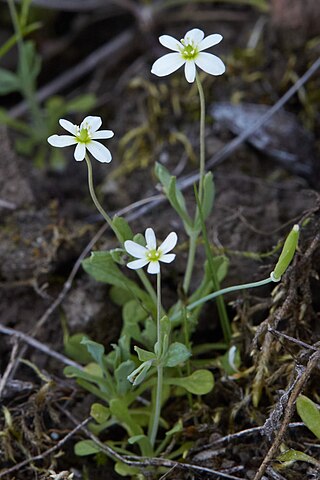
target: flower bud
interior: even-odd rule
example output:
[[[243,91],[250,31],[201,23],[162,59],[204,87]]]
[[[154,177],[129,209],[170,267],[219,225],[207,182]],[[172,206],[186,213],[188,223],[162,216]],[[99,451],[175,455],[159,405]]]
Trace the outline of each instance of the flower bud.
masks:
[[[299,231],[300,229],[298,224],[294,225],[285,242],[281,253],[278,261],[276,265],[274,270],[270,274],[272,281],[277,282],[281,280],[281,276],[284,274],[292,260],[296,250],[298,244],[299,236]]]

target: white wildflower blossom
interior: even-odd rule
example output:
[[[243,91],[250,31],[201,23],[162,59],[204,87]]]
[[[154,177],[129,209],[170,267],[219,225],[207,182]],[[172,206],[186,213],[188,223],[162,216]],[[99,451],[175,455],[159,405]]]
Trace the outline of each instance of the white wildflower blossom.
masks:
[[[189,83],[193,83],[196,76],[196,66],[208,73],[212,75],[222,75],[225,71],[225,66],[221,59],[214,55],[202,51],[221,42],[223,37],[219,34],[212,34],[204,38],[204,32],[199,29],[192,29],[186,33],[185,37],[179,41],[173,37],[168,35],[159,36],[160,43],[167,48],[175,52],[167,54],[160,58],[153,64],[151,72],[160,77],[168,75],[174,72],[183,65],[185,65],[185,77]]]
[[[158,274],[160,271],[160,263],[158,262],[171,263],[175,258],[176,254],[168,254],[176,245],[178,238],[176,232],[171,232],[161,244],[158,248],[155,234],[152,228],[147,228],[145,232],[146,247],[142,246],[134,241],[128,240],[124,242],[124,247],[128,253],[138,259],[128,263],[127,266],[132,269],[136,270],[141,268],[148,264],[147,272],[151,274]]]
[[[59,123],[64,129],[73,135],[53,135],[48,138],[49,144],[56,147],[64,147],[74,145],[76,145],[74,156],[75,160],[80,161],[84,160],[87,150],[91,153],[94,158],[103,163],[107,163],[111,162],[112,158],[111,154],[108,148],[107,148],[96,140],[108,139],[114,136],[114,132],[110,130],[99,130],[102,124],[101,118],[97,116],[88,116],[81,122],[80,126],[72,124],[70,121],[60,118]]]

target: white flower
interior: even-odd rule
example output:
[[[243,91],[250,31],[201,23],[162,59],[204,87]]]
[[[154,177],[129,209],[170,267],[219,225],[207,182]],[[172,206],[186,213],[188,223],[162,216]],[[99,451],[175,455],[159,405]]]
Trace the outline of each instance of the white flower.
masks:
[[[146,247],[142,246],[134,241],[128,240],[124,242],[124,247],[129,254],[138,259],[128,263],[127,266],[132,269],[139,269],[148,264],[147,272],[151,274],[158,274],[160,271],[160,266],[159,262],[170,263],[175,259],[176,254],[169,254],[167,253],[176,246],[177,240],[177,235],[175,232],[171,232],[161,244],[158,249],[155,234],[152,228],[147,228],[145,232]]]
[[[53,135],[48,138],[49,144],[56,147],[64,147],[72,145],[76,145],[74,156],[75,160],[80,161],[84,160],[86,152],[86,148],[98,161],[105,163],[111,162],[112,158],[110,151],[105,146],[95,140],[106,139],[113,137],[114,132],[110,130],[102,130],[98,131],[102,123],[101,118],[96,116],[87,116],[79,126],[73,124],[69,121],[64,119],[59,119],[59,124],[73,135]]]
[[[164,35],[159,38],[160,43],[164,46],[175,52],[167,54],[162,57],[155,62],[152,67],[151,72],[160,77],[168,75],[174,72],[183,65],[185,65],[185,75],[188,82],[193,83],[196,76],[196,65],[208,73],[214,75],[222,75],[225,71],[225,66],[221,59],[212,54],[202,51],[217,44],[224,38],[219,34],[212,34],[205,38],[202,30],[198,29],[194,29],[187,32],[184,38],[179,41],[172,36]]]

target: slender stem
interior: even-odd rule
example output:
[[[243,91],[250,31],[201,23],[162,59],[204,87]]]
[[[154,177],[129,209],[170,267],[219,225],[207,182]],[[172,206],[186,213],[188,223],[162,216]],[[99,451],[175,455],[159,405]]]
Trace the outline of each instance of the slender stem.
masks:
[[[157,275],[157,341],[160,342],[161,333],[160,328],[161,310],[162,310],[161,301],[161,273],[159,270],[159,273]]]
[[[249,283],[238,285],[230,286],[212,293],[190,304],[186,307],[187,311],[191,311],[198,306],[221,295],[223,295],[235,291],[252,288],[259,287],[265,285],[269,283],[274,282],[269,276],[268,278],[260,281]],[[170,319],[172,321],[177,320],[181,314],[180,312],[175,313]]]
[[[185,293],[187,293],[189,289],[192,275],[195,258],[195,257],[198,235],[197,233],[192,234],[194,235],[190,235],[188,256],[187,265],[184,278],[183,285],[183,289]]]
[[[97,209],[114,232],[118,238],[118,233],[115,229],[112,223],[112,219],[110,217],[103,208],[97,198],[95,192],[93,182],[93,180],[92,165],[89,157],[86,153],[85,158],[87,164],[88,172],[88,184],[91,197]]]
[[[145,289],[150,296],[150,297],[156,306],[157,302],[157,296],[155,291],[151,283],[143,269],[138,269],[140,270],[136,270],[136,272],[139,278]]]
[[[93,181],[92,165],[89,157],[86,153],[85,158],[87,164],[88,172],[88,184],[91,197],[97,209],[103,217],[107,223],[113,231],[120,243],[122,244],[122,240],[117,228],[114,226],[111,218],[103,208],[100,203],[96,196],[94,188]],[[137,274],[139,277],[146,290],[149,294],[152,299],[156,304],[157,301],[157,297],[155,292],[148,278],[143,270],[137,270]]]
[[[203,200],[203,183],[205,171],[205,98],[203,89],[201,81],[199,77],[198,73],[196,73],[196,83],[198,88],[200,103],[200,169],[199,174],[200,172],[199,185],[199,195],[201,204]]]
[[[213,263],[212,255],[208,237],[204,218],[202,208],[196,186],[194,186],[195,196],[200,219],[201,221],[202,232],[204,243],[207,260],[211,276],[212,283],[214,292],[220,290],[220,286],[217,275],[216,270]],[[222,329],[225,342],[228,344],[230,341],[232,333],[230,324],[223,296],[219,296],[217,299],[217,305],[219,316],[220,322]]]
[[[42,131],[44,125],[42,115],[36,98],[34,82],[30,75],[30,71],[29,66],[26,60],[25,45],[23,41],[23,34],[21,28],[20,22],[15,5],[13,0],[7,0],[8,2],[9,9],[16,36],[19,54],[20,73],[21,87],[21,91],[25,97],[31,113],[34,126],[38,131]],[[26,12],[24,11],[22,16],[26,17]],[[25,17],[24,22],[25,24]]]
[[[162,359],[158,357],[157,374],[156,397],[155,402],[155,406],[153,415],[153,419],[150,436],[150,441],[153,448],[155,443],[159,424],[161,409],[162,392],[163,382],[163,366]],[[157,275],[157,341],[159,349],[159,357],[161,357],[162,350],[161,339],[161,331],[160,327],[161,311],[162,310],[161,303],[161,276],[160,271]]]
[[[196,81],[198,89],[200,102],[200,153],[199,176],[199,195],[201,204],[203,200],[203,184],[205,172],[205,100],[203,88],[197,72],[196,75]],[[183,284],[183,288],[185,293],[187,293],[189,289],[193,270],[196,252],[196,246],[199,232],[194,231],[190,238],[188,257],[187,265]],[[196,212],[195,219],[197,215]]]

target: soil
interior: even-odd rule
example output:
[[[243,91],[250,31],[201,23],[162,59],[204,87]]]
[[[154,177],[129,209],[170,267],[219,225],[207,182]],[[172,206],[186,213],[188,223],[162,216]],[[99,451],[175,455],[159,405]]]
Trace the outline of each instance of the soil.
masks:
[[[229,294],[225,298],[233,333],[232,343],[242,352],[239,372],[229,376],[217,362],[219,351],[200,357],[215,376],[215,390],[203,397],[193,397],[192,408],[185,397],[169,399],[162,413],[171,427],[181,418],[184,427],[168,449],[183,445],[178,461],[203,467],[203,471],[142,467],[141,478],[193,479],[212,478],[253,479],[278,434],[291,398],[290,423],[262,478],[267,480],[320,479],[319,439],[301,423],[290,395],[305,368],[309,373],[299,392],[319,403],[319,367],[310,368],[311,357],[319,347],[319,232],[320,78],[317,72],[286,104],[284,109],[213,169],[216,191],[214,211],[206,223],[214,254],[225,254],[231,263],[223,286],[255,281],[270,275],[280,250],[273,252],[296,222],[301,226],[301,239],[295,260],[280,284]],[[214,52],[224,57],[228,72],[222,77],[203,77],[207,106],[206,137],[207,161],[262,116],[261,106],[272,106],[305,72],[320,54],[319,31],[306,8],[306,17],[293,24],[284,20],[283,2],[273,1],[268,13],[245,2],[183,4],[155,14],[150,6],[132,2],[94,2],[86,7],[67,0],[62,10],[58,0],[31,7],[32,20],[42,20],[42,27],[30,35],[43,59],[38,82],[38,92],[66,71],[73,72],[93,52],[130,30],[133,38],[110,57],[55,90],[66,102],[78,95],[95,94],[96,102],[93,114],[102,116],[103,124],[117,133],[108,145],[114,156],[111,165],[93,164],[98,197],[111,214],[161,192],[154,173],[154,161],[158,161],[182,180],[197,170],[199,122],[199,107],[196,87],[188,85],[181,71],[161,80],[150,75],[150,64],[164,52],[157,39],[164,32],[179,38],[195,25],[208,33],[219,31],[225,38]],[[51,351],[64,353],[63,341],[66,325],[70,334],[85,333],[108,350],[117,342],[122,325],[120,308],[109,299],[109,287],[90,278],[76,262],[103,224],[88,194],[85,163],[74,162],[72,148],[65,149],[65,163],[51,164],[49,148],[40,167],[33,162],[36,150],[23,156],[16,147],[21,135],[13,127],[0,126],[0,226],[0,305],[2,326],[30,335]],[[6,480],[64,478],[73,473],[75,479],[119,479],[112,461],[104,455],[81,457],[74,455],[74,442],[88,437],[81,429],[59,447],[59,441],[76,426],[65,413],[70,411],[79,424],[88,417],[94,398],[64,376],[60,360],[4,331],[0,336],[0,388],[3,406],[0,441],[0,477]],[[180,237],[173,268],[163,270],[163,295],[165,308],[174,303],[181,288],[187,255],[187,239],[180,220],[167,202],[139,209],[130,225],[136,234],[151,225],[161,239],[174,229]],[[195,346],[223,340],[214,302],[205,306],[192,341]],[[30,116],[18,94],[2,96],[6,112],[22,121],[30,122]],[[290,448],[312,456],[315,462],[296,461],[280,463],[276,456]],[[6,3],[0,4],[0,34],[5,40],[13,34]],[[117,243],[107,228],[87,250],[107,250]],[[200,247],[190,290],[199,284],[205,252]],[[16,70],[17,53],[14,49],[3,58],[2,66]],[[102,441],[123,436],[121,428],[102,434]],[[190,210],[195,201],[192,187],[184,191]],[[75,123],[82,121],[83,113],[73,113],[68,117]],[[12,467],[34,456],[40,457],[11,471]],[[319,4],[313,2],[314,14],[319,16]],[[288,45],[287,37],[294,34],[294,42]],[[223,473],[206,473],[205,468]],[[255,393],[261,400],[254,404]]]

